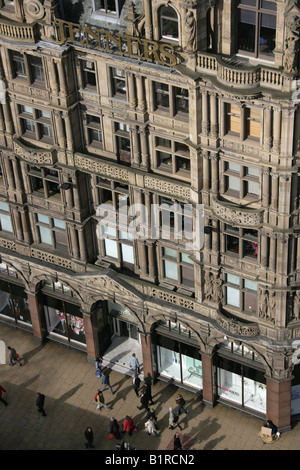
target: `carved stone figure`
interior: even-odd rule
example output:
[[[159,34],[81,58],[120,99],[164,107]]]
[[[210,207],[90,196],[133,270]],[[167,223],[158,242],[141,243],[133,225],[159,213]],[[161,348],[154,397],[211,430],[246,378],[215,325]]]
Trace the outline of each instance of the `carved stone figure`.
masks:
[[[194,52],[196,48],[196,22],[192,11],[188,11],[186,14],[185,19],[186,42],[186,50],[189,52]]]
[[[286,18],[286,27],[287,31],[286,36],[286,47],[284,55],[284,71],[287,73],[296,73],[298,69],[298,63],[299,41],[299,32],[300,20],[299,16],[292,14]]]

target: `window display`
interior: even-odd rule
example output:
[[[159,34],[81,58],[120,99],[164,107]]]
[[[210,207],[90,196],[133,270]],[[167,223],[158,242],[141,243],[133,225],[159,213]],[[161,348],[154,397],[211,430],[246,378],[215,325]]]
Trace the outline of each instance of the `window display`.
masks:
[[[0,316],[6,317],[11,319],[18,323],[28,324],[31,325],[31,319],[30,312],[28,304],[27,296],[22,286],[18,286],[4,281],[0,281]]]
[[[252,409],[261,413],[266,413],[266,386],[264,373],[233,361],[218,357],[218,364],[217,376],[218,384],[218,393],[221,398],[231,401],[244,407]]]
[[[47,328],[49,335],[55,337],[55,336],[65,338],[68,342],[84,344],[86,343],[85,334],[85,330],[82,315],[78,306],[69,303],[62,300],[56,299],[46,296],[44,296],[44,306]]]
[[[159,336],[157,339],[157,351],[158,371],[161,376],[172,378],[174,380],[196,388],[202,389],[203,384],[202,377],[202,363],[198,349],[186,344],[181,343],[174,339]]]

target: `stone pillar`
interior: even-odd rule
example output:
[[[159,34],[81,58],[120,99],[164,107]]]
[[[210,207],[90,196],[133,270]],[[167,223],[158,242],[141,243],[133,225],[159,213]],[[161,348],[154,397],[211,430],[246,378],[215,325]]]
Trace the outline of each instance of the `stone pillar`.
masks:
[[[65,97],[67,94],[67,86],[66,75],[64,66],[63,59],[59,60],[57,60],[57,65],[59,80],[59,86],[61,95]]]
[[[140,152],[139,139],[139,135],[137,126],[132,126],[131,130],[132,144],[133,166],[139,166],[140,164]]]
[[[47,331],[42,301],[41,292],[33,293],[27,291],[28,304],[30,312],[34,339],[38,342],[42,343],[45,339],[47,335]]]
[[[210,408],[214,406],[215,399],[214,392],[214,388],[213,365],[213,356],[204,354],[201,354],[202,365],[203,383],[203,400],[204,404]]]
[[[135,109],[137,104],[136,93],[135,82],[135,78],[133,74],[129,72],[128,77],[128,98],[129,98],[128,100],[130,108],[131,108]]]
[[[287,379],[283,381],[278,380],[267,377],[266,381],[267,393],[267,419],[270,419],[277,426],[280,431],[289,430],[291,426],[291,379]]]
[[[273,137],[273,150],[277,152],[281,151],[280,150],[281,138],[281,110],[279,109],[275,109],[277,110],[274,110]]]
[[[147,109],[146,108],[145,89],[144,80],[142,76],[140,75],[136,75],[136,82],[137,94],[137,98],[138,110],[143,112]]]
[[[209,103],[208,94],[205,90],[202,94],[202,133],[204,136],[208,136],[209,132]]]
[[[151,334],[144,334],[140,333],[142,349],[143,365],[143,371],[145,378],[149,373],[152,379],[154,379],[156,375],[155,371],[153,369],[152,344],[151,346]]]
[[[151,0],[146,0],[144,1],[145,19],[145,33],[146,39],[152,40],[153,38],[153,33],[152,14],[152,9]]]
[[[149,158],[148,139],[148,129],[144,128],[140,128],[140,134],[141,154],[141,165],[143,169],[148,170],[149,168]]]
[[[83,318],[85,333],[87,352],[87,356],[91,358],[95,359],[98,353],[97,350],[97,344],[95,340],[94,334],[93,321],[93,317],[91,313],[88,313],[83,311]]]
[[[270,151],[272,147],[272,109],[271,107],[267,107],[264,111],[264,148],[266,151]]]
[[[211,121],[211,127],[210,129],[212,138],[213,137],[217,137],[218,135],[218,106],[216,94],[212,93],[210,95],[210,103],[211,117],[210,115]]]

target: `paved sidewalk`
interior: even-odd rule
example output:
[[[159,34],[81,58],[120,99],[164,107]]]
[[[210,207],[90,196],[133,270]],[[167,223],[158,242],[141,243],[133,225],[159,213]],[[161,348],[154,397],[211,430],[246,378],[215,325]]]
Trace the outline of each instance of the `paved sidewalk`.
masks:
[[[109,390],[103,391],[112,411],[97,411],[94,398],[101,381],[95,376],[95,365],[87,362],[85,353],[51,341],[41,346],[35,343],[31,334],[0,322],[0,340],[4,341],[6,346],[13,346],[24,357],[24,367],[17,365],[10,367],[8,363],[0,366],[0,384],[8,391],[3,395],[9,404],[7,408],[0,402],[0,450],[84,450],[89,453],[93,450],[85,450],[84,430],[89,426],[93,427],[95,450],[116,450],[117,439],[108,440],[109,424],[112,415],[121,424],[126,414],[130,414],[139,430],[131,436],[126,436],[125,441],[138,450],[167,450],[175,432],[168,429],[168,408],[175,405],[175,399],[179,389],[175,386],[159,382],[153,386],[154,408],[158,417],[159,437],[148,436],[144,430],[145,416],[144,410],[138,410],[139,401],[132,388],[130,377],[112,370],[110,376],[110,382],[115,392],[112,396]],[[283,433],[278,442],[265,445],[257,435],[263,421],[220,404],[212,409],[205,407],[199,398],[192,393],[181,391],[187,403],[188,414],[180,417],[183,429],[180,433],[191,440],[190,450],[298,450],[300,446],[300,424],[296,423],[290,432]],[[46,417],[37,412],[35,401],[37,391],[46,395],[45,405]]]

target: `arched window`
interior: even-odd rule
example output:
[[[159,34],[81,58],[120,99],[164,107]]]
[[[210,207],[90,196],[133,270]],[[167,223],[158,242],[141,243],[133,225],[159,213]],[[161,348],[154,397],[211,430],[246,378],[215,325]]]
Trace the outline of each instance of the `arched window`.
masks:
[[[161,37],[167,39],[178,40],[178,17],[176,12],[173,7],[166,6],[162,6],[159,11]]]

